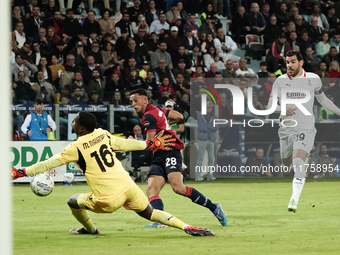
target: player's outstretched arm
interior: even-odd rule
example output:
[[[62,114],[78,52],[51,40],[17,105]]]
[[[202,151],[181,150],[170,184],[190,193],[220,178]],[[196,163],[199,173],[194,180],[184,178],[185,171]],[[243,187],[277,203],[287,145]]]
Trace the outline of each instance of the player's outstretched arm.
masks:
[[[170,125],[173,124],[178,123],[184,119],[183,114],[182,114],[179,112],[175,110],[170,110],[167,117],[168,120]]]
[[[25,169],[20,169],[12,168],[12,174],[11,172],[12,180],[29,175],[33,175],[47,171],[48,171],[56,167],[63,165],[63,163],[59,160],[58,155],[60,154],[58,154],[46,160],[33,165]]]
[[[340,116],[340,110],[331,100],[327,98],[325,94],[323,92],[315,96],[319,103],[323,106],[328,110],[332,111],[333,112],[339,116]]]

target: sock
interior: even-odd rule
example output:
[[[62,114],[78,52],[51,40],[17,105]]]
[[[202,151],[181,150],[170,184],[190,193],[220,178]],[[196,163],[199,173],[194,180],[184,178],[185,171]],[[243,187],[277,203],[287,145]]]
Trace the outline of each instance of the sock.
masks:
[[[149,201],[151,205],[154,209],[157,209],[162,211],[164,210],[164,206],[162,201],[160,197],[158,196],[153,196],[149,198]]]
[[[293,189],[293,193],[291,199],[291,200],[294,199],[296,203],[298,203],[305,181],[305,175],[306,177],[305,168],[304,162],[305,163],[302,159],[298,158],[294,158],[292,163],[294,168],[295,174],[292,185]]]
[[[71,210],[73,215],[86,229],[89,233],[95,233],[97,229],[94,226],[90,218],[89,219],[88,211],[83,209],[75,209],[70,207]]]
[[[187,186],[186,187],[186,192],[185,196],[189,198],[195,203],[210,209],[211,212],[214,212],[217,207],[214,203],[212,203],[210,199],[206,198],[205,196],[195,189],[191,187]]]
[[[161,210],[154,209],[151,216],[150,220],[153,221],[158,222],[162,224],[174,227],[180,229],[184,229],[184,227],[186,224],[172,215],[164,211],[159,211]]]

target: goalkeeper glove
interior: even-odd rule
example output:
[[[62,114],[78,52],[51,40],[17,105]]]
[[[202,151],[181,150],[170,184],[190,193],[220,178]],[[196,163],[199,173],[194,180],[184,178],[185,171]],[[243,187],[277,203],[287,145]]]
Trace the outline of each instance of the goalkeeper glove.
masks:
[[[26,170],[24,169],[17,169],[13,167],[12,168],[12,173],[11,171],[12,180],[14,180],[18,178],[26,176]]]
[[[164,135],[164,130],[163,130],[157,134],[152,141],[146,141],[147,149],[154,150],[158,149],[165,150],[169,150],[176,144],[172,143],[177,139],[173,138],[172,139],[172,135]]]

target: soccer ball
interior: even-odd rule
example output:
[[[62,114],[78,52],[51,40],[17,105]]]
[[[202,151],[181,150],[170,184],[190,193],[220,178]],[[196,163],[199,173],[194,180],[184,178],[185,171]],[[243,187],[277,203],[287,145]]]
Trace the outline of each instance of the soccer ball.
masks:
[[[53,190],[54,186],[54,182],[51,176],[48,175],[44,173],[37,175],[32,179],[30,185],[32,192],[38,196],[46,196],[50,194]]]
[[[64,176],[64,179],[65,183],[71,184],[74,180],[74,174],[70,173],[66,173]]]

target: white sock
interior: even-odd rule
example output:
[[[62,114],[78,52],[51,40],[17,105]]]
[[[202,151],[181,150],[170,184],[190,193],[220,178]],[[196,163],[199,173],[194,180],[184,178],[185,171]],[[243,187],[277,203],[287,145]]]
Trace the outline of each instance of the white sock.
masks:
[[[187,226],[188,226],[190,225],[186,224],[183,226],[183,230],[185,230]]]
[[[303,188],[303,187],[305,183],[305,175],[306,177],[305,170],[304,162],[302,159],[298,158],[294,158],[293,161],[293,165],[295,173],[295,176],[292,184],[293,192],[292,196],[290,200],[292,200],[294,199],[297,204]]]
[[[88,229],[88,232],[92,233],[96,233],[97,230],[95,226],[93,226],[90,231]]]

